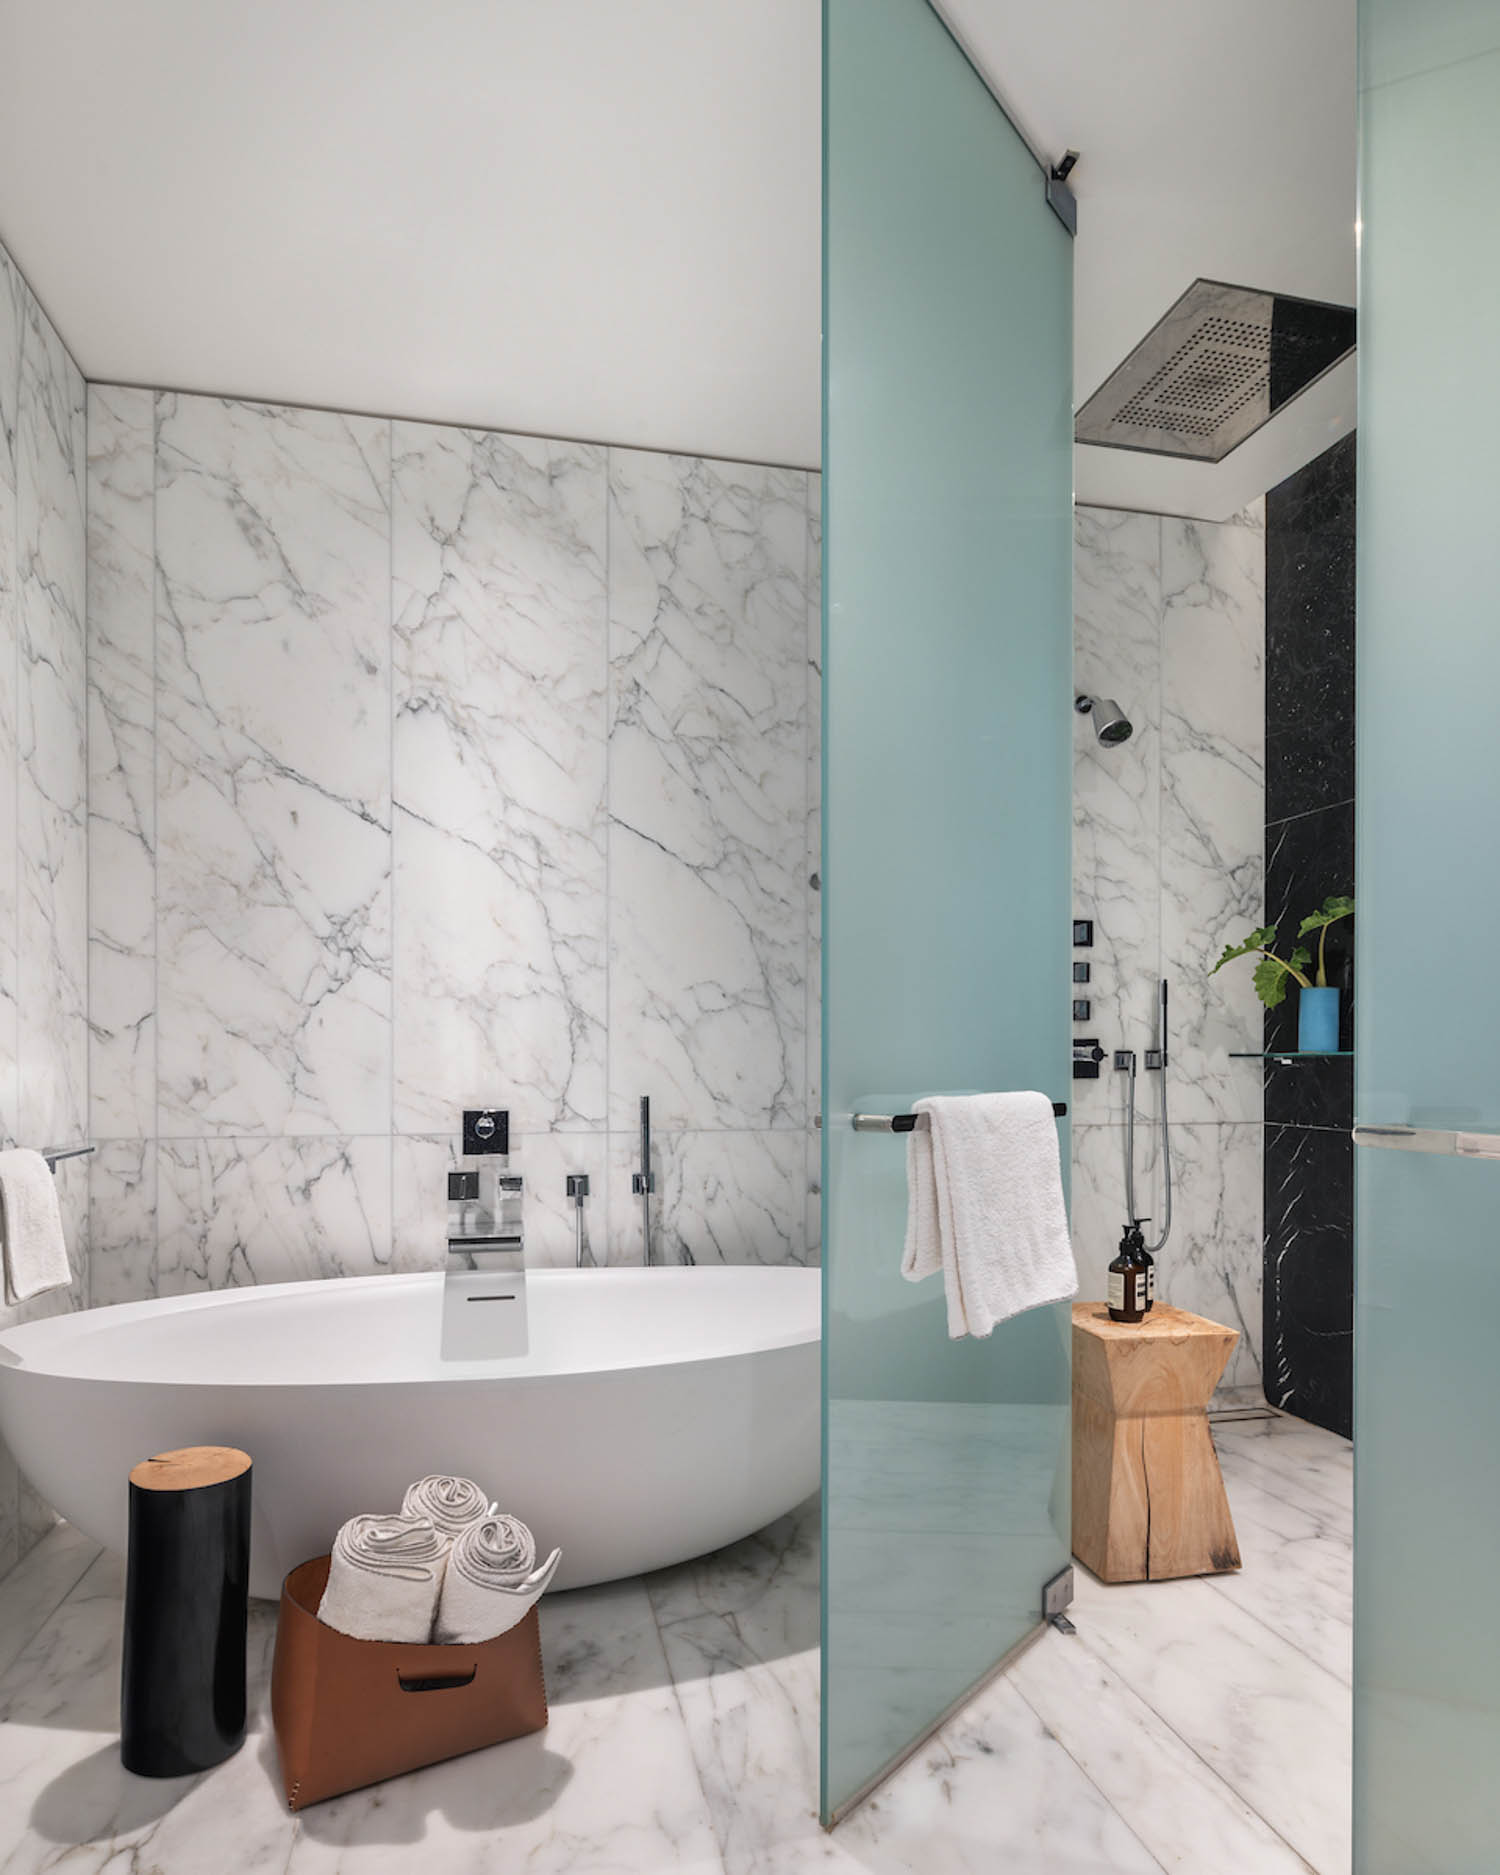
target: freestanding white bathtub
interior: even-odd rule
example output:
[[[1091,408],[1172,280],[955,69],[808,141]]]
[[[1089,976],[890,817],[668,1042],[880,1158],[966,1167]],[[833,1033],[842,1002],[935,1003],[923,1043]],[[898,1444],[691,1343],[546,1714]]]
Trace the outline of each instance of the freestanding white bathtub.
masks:
[[[126,1545],[128,1471],[138,1460],[165,1449],[206,1442],[239,1445],[254,1459],[251,1593],[272,1597],[289,1568],[327,1549],[339,1524],[354,1512],[397,1510],[407,1482],[432,1471],[468,1475],[533,1528],[540,1550],[563,1547],[557,1589],[615,1579],[699,1555],[767,1524],[818,1487],[820,1290],[816,1269],[712,1268],[533,1270],[526,1279],[530,1352],[517,1358],[456,1363],[439,1360],[442,1275],[382,1276],[235,1289],[103,1308],[0,1331],[0,1432],[39,1491],[73,1524],[115,1551]]]

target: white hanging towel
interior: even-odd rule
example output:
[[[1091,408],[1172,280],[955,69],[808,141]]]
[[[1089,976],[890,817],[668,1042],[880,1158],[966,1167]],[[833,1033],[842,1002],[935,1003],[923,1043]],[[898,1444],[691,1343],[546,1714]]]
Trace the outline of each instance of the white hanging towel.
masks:
[[[70,1283],[70,1270],[55,1179],[42,1153],[27,1148],[0,1151],[0,1259],[3,1263],[5,1302],[14,1305]]]
[[[1050,1098],[1034,1091],[918,1099],[914,1109],[929,1115],[929,1127],[915,1129],[908,1137],[908,1221],[902,1275],[911,1282],[942,1272],[950,1338],[988,1336],[996,1324],[1024,1311],[1073,1298],[1079,1288],[1062,1190],[1057,1128]]]

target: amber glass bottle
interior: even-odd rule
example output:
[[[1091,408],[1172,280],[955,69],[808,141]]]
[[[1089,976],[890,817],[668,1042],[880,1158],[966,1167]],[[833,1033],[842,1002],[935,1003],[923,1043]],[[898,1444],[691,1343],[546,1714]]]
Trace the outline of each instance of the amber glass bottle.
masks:
[[[1125,1229],[1116,1257],[1109,1266],[1108,1310],[1111,1320],[1133,1324],[1143,1321],[1148,1308],[1149,1265],[1144,1248],[1144,1237],[1138,1225],[1132,1224]]]

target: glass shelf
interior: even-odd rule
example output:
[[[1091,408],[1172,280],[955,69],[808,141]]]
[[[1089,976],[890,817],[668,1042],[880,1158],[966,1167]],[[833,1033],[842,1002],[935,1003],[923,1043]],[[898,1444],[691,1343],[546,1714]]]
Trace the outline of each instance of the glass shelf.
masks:
[[[1353,1059],[1353,1050],[1327,1051],[1304,1051],[1288,1049],[1284,1050],[1248,1051],[1230,1051],[1230,1058],[1266,1060],[1281,1062],[1328,1059]]]

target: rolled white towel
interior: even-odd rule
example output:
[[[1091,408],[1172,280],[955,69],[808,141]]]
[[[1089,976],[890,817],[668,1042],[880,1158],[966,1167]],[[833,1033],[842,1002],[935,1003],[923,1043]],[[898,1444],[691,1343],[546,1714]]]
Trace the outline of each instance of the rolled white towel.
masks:
[[[452,1541],[466,1528],[492,1514],[495,1508],[477,1484],[467,1478],[445,1475],[429,1475],[410,1485],[404,1493],[401,1516],[430,1522],[442,1537]]]
[[[428,1520],[362,1514],[347,1521],[339,1531],[332,1548],[329,1575],[317,1616],[326,1625],[358,1639],[425,1644],[430,1641],[449,1544]]]
[[[453,1542],[439,1599],[433,1635],[435,1642],[472,1644],[499,1637],[519,1623],[547,1588],[560,1562],[561,1551],[556,1548],[540,1567],[535,1566],[535,1542],[527,1526],[509,1515],[496,1515],[469,1526]]]

